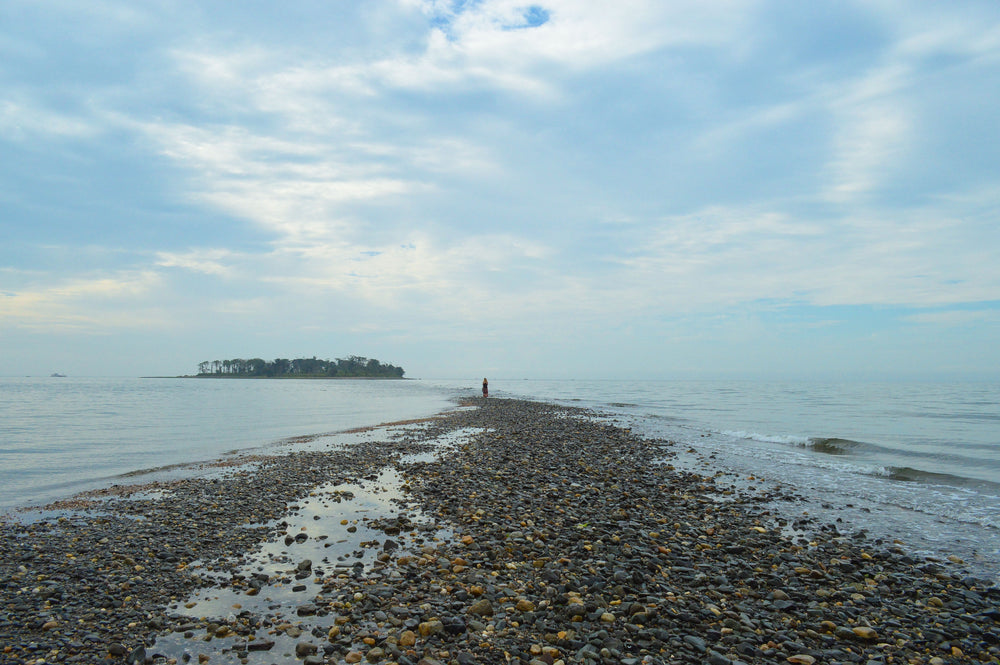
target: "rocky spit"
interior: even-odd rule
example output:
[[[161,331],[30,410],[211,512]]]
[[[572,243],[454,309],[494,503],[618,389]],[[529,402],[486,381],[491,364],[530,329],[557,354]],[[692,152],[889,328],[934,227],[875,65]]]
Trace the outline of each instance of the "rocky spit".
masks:
[[[915,559],[890,538],[843,534],[834,526],[774,509],[777,504],[797,500],[786,490],[708,470],[707,475],[674,468],[670,442],[646,440],[583,411],[541,403],[493,399],[419,423],[380,428],[323,449],[242,458],[196,476],[136,486],[118,486],[56,505],[37,519],[4,521],[0,546],[0,663],[397,663],[401,665],[516,663],[524,665],[681,663],[920,663],[997,662],[1000,657],[1000,589],[964,573],[961,561]]]

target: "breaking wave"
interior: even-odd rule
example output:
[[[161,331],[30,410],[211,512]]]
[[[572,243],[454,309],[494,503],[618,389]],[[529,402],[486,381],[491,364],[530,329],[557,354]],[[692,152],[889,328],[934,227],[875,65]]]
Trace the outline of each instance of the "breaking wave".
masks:
[[[767,443],[786,445],[809,450],[819,453],[833,455],[846,455],[853,454],[865,449],[871,449],[876,447],[869,443],[835,437],[807,437],[792,435],[767,435],[754,432],[738,431],[721,431],[720,434],[737,438]]]
[[[963,487],[975,486],[984,488],[991,487],[995,491],[1000,491],[1000,483],[992,483],[988,481],[969,478],[946,473],[934,472],[909,467],[887,466],[877,470],[874,475],[897,481],[920,483],[928,483]]]

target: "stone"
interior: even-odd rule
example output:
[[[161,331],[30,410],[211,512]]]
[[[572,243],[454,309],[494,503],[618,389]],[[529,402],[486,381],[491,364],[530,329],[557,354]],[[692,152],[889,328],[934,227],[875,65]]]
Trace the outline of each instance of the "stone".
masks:
[[[683,637],[683,641],[693,647],[698,651],[703,653],[707,650],[707,646],[705,642],[702,638],[692,635],[686,635]]]
[[[834,631],[834,635],[838,638],[842,640],[852,640],[857,638],[857,636],[852,629],[845,627],[841,626],[837,626]]]
[[[318,647],[313,644],[305,642],[300,642],[296,644],[295,651],[296,655],[300,658],[317,653]]]
[[[858,638],[865,641],[873,641],[878,639],[878,634],[873,628],[865,626],[859,626],[852,629],[853,634]]]
[[[444,624],[439,620],[431,620],[431,621],[420,622],[418,629],[421,636],[426,637],[440,633],[444,630]]]
[[[443,620],[444,628],[447,633],[453,635],[460,635],[466,631],[466,625],[464,620],[460,617],[450,617]]]
[[[468,613],[480,616],[494,616],[494,610],[492,605],[488,599],[479,599],[472,604],[468,609]]]
[[[713,650],[708,650],[708,661],[710,665],[732,665],[732,661],[724,655],[717,652]]]

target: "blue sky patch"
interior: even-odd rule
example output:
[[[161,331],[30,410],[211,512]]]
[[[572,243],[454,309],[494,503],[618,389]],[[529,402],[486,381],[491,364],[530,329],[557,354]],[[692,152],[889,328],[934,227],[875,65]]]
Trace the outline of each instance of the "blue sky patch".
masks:
[[[550,18],[549,11],[538,5],[533,5],[523,9],[522,21],[517,23],[503,26],[505,30],[518,30],[538,27],[548,22]]]

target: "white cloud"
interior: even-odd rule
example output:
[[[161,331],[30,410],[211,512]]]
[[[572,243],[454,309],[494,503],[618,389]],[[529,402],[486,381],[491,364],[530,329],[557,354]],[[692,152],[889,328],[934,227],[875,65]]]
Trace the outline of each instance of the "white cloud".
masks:
[[[474,60],[515,65],[527,63],[539,58],[564,64],[575,69],[597,66],[650,51],[678,45],[730,46],[737,42],[734,37],[740,36],[740,28],[757,3],[737,0],[709,5],[693,1],[664,3],[653,0],[628,0],[611,5],[605,2],[573,0],[553,0],[536,4],[549,15],[549,19],[537,28],[511,31],[510,26],[522,24],[528,4],[517,0],[500,0],[472,4],[455,13],[438,2],[420,3],[430,15],[441,17],[447,23],[448,41],[456,52]]]
[[[833,202],[848,203],[874,191],[910,154],[907,149],[914,130],[908,109],[909,101],[901,92],[911,83],[908,68],[892,64],[874,70],[859,79],[829,91],[829,108],[835,124],[831,147],[832,157],[828,167],[830,184],[825,195]]]
[[[994,324],[1000,322],[1000,313],[996,310],[947,310],[943,311],[922,312],[904,317],[908,321],[921,324],[949,327],[962,327],[974,324],[987,323]]]
[[[140,128],[160,146],[163,152],[193,174],[191,197],[208,203],[227,214],[251,221],[282,236],[296,239],[322,237],[344,232],[346,227],[338,208],[345,203],[391,197],[414,192],[426,186],[415,180],[388,176],[388,169],[377,145],[369,149],[363,144],[338,145],[328,141],[306,142],[277,138],[238,127],[201,128],[143,123]],[[427,161],[425,154],[418,157]]]
[[[910,154],[907,149],[912,127],[906,112],[898,106],[898,100],[887,101],[858,101],[841,108],[837,115],[838,129],[832,143],[833,157],[829,166],[831,183],[827,191],[828,199],[837,202],[851,202],[876,190],[887,175],[893,174],[896,167]]]
[[[11,327],[72,330],[82,332],[100,332],[122,328],[131,329],[146,329],[164,324],[164,315],[155,313],[157,306],[150,306],[151,296],[162,284],[160,277],[152,271],[121,272],[111,276],[80,277],[49,285],[41,285],[20,289],[0,296],[0,320]]]
[[[203,274],[226,277],[234,275],[233,267],[227,260],[233,259],[235,255],[232,251],[225,249],[201,249],[187,252],[157,252],[156,265],[167,268],[178,268]]]
[[[17,100],[12,99],[4,100],[0,99],[0,132],[6,140],[15,140],[26,141],[42,139],[91,138],[101,133],[102,128],[99,124],[72,114],[55,111],[41,104],[23,99]]]
[[[940,209],[912,210],[887,219],[874,212],[839,221],[810,222],[792,218],[786,214],[754,209],[711,207],[690,215],[665,218],[657,230],[634,236],[631,258],[622,259],[621,283],[627,284],[628,298],[637,303],[654,302],[661,308],[690,311],[726,307],[763,300],[780,300],[823,306],[873,304],[923,306],[994,300],[1000,291],[1000,248],[984,248],[964,237],[971,229],[960,220],[941,216]]]
[[[958,72],[958,64],[994,67],[1000,63],[1000,27],[993,16],[978,16],[975,11],[954,12],[952,8],[932,8],[923,12],[913,12],[908,4],[888,3],[871,9],[883,12],[888,25],[896,29],[895,40],[887,44],[876,61],[858,75],[820,89],[818,100],[834,122],[828,171],[829,184],[824,194],[831,202],[852,203],[878,191],[881,186],[905,171],[911,161],[921,157],[917,146],[923,134],[956,130],[922,125],[920,112],[927,100],[938,94],[927,82],[927,73],[942,67],[942,62],[952,61],[951,68]]]

